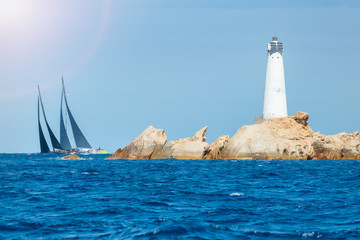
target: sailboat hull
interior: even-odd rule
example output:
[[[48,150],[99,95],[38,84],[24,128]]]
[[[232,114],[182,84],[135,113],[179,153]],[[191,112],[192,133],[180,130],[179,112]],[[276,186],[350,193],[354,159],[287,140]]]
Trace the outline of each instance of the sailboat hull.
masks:
[[[77,150],[79,155],[80,154],[84,154],[82,155],[93,154],[110,154],[105,150],[100,148],[96,149],[92,148],[79,148]]]

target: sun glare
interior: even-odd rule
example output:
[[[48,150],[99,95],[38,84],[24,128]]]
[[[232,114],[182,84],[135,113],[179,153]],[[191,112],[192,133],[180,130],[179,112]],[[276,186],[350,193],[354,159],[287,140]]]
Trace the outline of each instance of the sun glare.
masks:
[[[58,84],[58,77],[60,73],[69,74],[80,70],[85,63],[91,59],[99,47],[106,33],[111,11],[111,0],[103,0],[89,4],[85,4],[87,0],[78,1],[68,0],[55,1],[41,0],[0,0],[0,65],[4,71],[0,71],[0,99],[5,99],[22,96],[33,93],[34,82],[39,83],[43,83],[36,78],[32,79],[28,76],[20,78],[16,81],[7,82],[6,79],[15,78],[19,68],[29,72],[35,72],[35,69],[40,69],[50,61],[54,71],[47,75],[56,75],[56,80],[50,82],[48,76],[42,80],[44,82],[42,86]],[[46,75],[46,71],[41,70],[42,74]]]
[[[25,17],[25,20],[29,12],[29,8],[31,8],[31,6],[28,1],[20,0],[0,0],[0,19],[1,25],[12,25],[22,21]]]

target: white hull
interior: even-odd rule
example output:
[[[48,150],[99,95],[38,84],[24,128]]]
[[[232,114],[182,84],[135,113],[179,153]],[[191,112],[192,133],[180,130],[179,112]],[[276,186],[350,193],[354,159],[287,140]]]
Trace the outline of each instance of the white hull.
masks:
[[[103,154],[107,151],[104,152],[104,149],[98,148],[99,149],[87,148],[79,148],[77,150],[79,155],[80,154],[84,154],[82,155],[93,154]]]

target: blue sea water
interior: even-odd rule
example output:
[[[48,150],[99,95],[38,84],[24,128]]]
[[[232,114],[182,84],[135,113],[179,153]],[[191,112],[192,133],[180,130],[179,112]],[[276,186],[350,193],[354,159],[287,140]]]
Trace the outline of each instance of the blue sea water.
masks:
[[[0,239],[360,239],[360,161],[356,160],[337,161],[321,160],[171,160],[106,160],[107,156],[101,155],[83,156],[83,160],[61,160],[57,155],[23,154],[0,154]]]

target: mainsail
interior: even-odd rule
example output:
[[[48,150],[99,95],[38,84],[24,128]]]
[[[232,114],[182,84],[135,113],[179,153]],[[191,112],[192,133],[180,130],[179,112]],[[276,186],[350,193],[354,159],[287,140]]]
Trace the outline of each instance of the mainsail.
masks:
[[[88,141],[87,141],[85,137],[81,131],[74,118],[70,110],[68,105],[66,96],[64,82],[62,78],[63,90],[63,91],[66,107],[70,121],[74,137],[77,148],[92,148]]]
[[[67,133],[64,122],[63,113],[63,103],[64,93],[64,89],[63,89],[61,97],[60,117],[60,143],[63,148],[67,150],[71,150],[72,149]]]
[[[40,96],[39,94],[38,101],[38,125],[39,131],[40,145],[41,153],[49,153],[50,151],[50,150],[47,143],[43,133],[40,121]]]
[[[59,142],[56,138],[47,121],[47,119],[45,113],[43,104],[40,92],[40,89],[38,85],[39,93],[39,97],[42,109],[43,114],[45,121],[50,137],[53,148],[54,149],[59,149],[63,150],[63,148]]]

